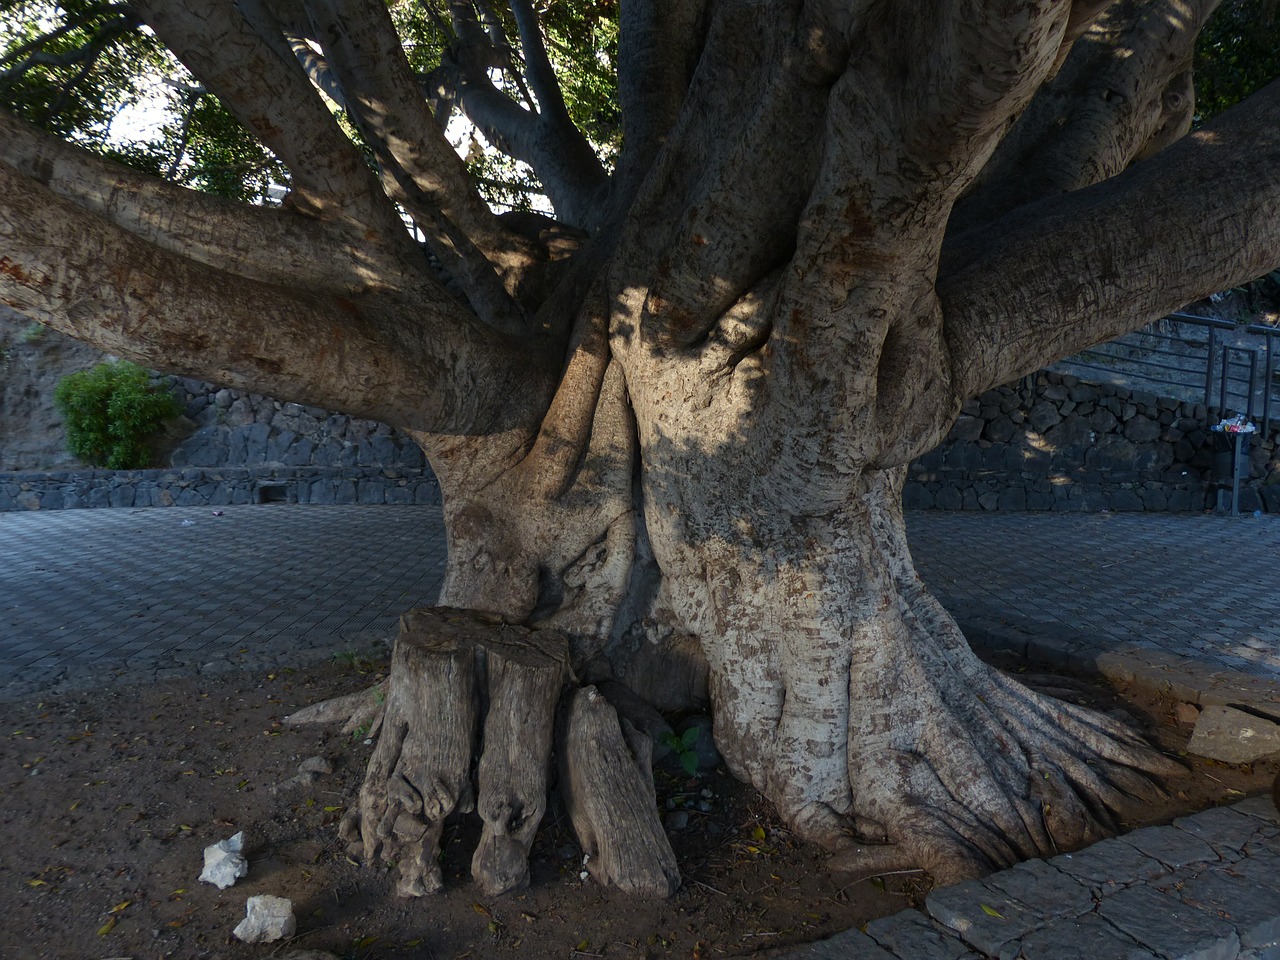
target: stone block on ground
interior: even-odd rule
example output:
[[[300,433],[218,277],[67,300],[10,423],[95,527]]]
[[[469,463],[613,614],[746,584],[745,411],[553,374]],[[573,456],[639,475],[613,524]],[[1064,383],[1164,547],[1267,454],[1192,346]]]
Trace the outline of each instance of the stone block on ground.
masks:
[[[1096,912],[1133,939],[1163,957],[1202,960],[1235,960],[1240,950],[1239,936],[1230,923],[1188,905],[1173,896],[1162,893],[1148,886],[1139,885],[1121,891],[1103,899]]]
[[[1158,860],[1172,871],[1191,865],[1218,861],[1218,855],[1208,843],[1172,826],[1155,826],[1137,830],[1124,835],[1118,839],[1133,846],[1148,856]]]
[[[1212,704],[1201,712],[1187,749],[1192,754],[1229,763],[1248,763],[1280,751],[1280,725],[1229,706]]]
[[[1061,855],[1052,859],[1049,863],[1074,877],[1091,885],[1102,887],[1130,884],[1138,880],[1152,879],[1168,872],[1161,862],[1116,839],[1105,839],[1077,853]]]
[[[1180,885],[1177,894],[1183,902],[1203,912],[1215,915],[1229,922],[1236,929],[1243,949],[1266,947],[1280,940],[1280,897],[1273,888],[1254,883],[1244,877],[1234,876],[1223,870],[1208,870]]]
[[[1246,845],[1258,832],[1261,826],[1258,820],[1230,807],[1219,807],[1200,812],[1196,815],[1175,820],[1173,826],[1205,841],[1222,857],[1238,858]]]
[[[1047,928],[1031,934],[1022,940],[1019,960],[1077,960],[1081,958],[1117,960],[1161,960],[1157,955],[1095,914],[1089,913],[1076,919],[1060,921]]]
[[[786,955],[779,960],[850,960],[855,957],[859,960],[899,960],[899,958],[881,948],[867,935],[856,929],[851,929],[827,939],[808,944]]]
[[[932,892],[926,899],[926,911],[934,919],[957,934],[965,942],[987,956],[999,956],[1005,945],[1021,939],[1045,924],[1042,916],[982,881],[970,880]]]
[[[911,958],[915,960],[968,960],[979,957],[952,931],[914,910],[907,910],[898,914],[876,920],[866,925],[866,934],[881,946],[900,958]]]
[[[1049,916],[1081,915],[1092,908],[1093,901],[1090,889],[1071,876],[1042,860],[1031,860],[986,878],[988,884],[999,889],[1013,898]]]

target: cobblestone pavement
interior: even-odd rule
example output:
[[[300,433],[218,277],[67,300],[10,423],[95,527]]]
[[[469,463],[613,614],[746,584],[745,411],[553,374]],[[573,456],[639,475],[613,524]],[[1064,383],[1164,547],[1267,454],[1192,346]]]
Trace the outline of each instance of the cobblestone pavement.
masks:
[[[220,508],[221,517],[210,508],[72,510],[0,514],[0,697],[12,698],[53,689],[82,687],[115,677],[137,680],[173,675],[296,664],[391,637],[400,612],[436,600],[444,572],[443,528],[440,507],[259,505]]]
[[[1213,515],[964,513],[924,512],[908,515],[911,544],[920,574],[976,645],[998,646],[1055,665],[1091,670],[1128,682],[1137,682],[1199,704],[1247,703],[1280,718],[1280,516],[1231,518]]]
[[[389,638],[401,611],[436,600],[444,570],[443,529],[439,507],[257,505],[222,508],[80,510],[0,515],[0,698],[120,680],[295,664]],[[1042,660],[1150,684],[1196,702],[1248,703],[1280,717],[1280,571],[1280,517],[928,513],[909,515],[910,537],[921,574],[977,643],[1005,647]],[[940,889],[927,898],[926,912],[908,911],[790,954],[788,960],[963,960],[976,957],[1030,960],[1280,960],[1280,822],[1269,800],[1256,798],[1097,844],[1076,854],[1026,863],[978,881]]]

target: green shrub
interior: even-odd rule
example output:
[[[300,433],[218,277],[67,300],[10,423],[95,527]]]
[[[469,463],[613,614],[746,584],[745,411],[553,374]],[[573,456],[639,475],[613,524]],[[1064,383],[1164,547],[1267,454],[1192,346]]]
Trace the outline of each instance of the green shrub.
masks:
[[[177,416],[182,409],[174,397],[152,382],[147,370],[129,362],[108,362],[61,378],[55,392],[55,405],[66,421],[69,450],[78,458],[92,465],[112,469],[134,469],[149,466],[150,458],[147,440],[158,431],[165,420]]]

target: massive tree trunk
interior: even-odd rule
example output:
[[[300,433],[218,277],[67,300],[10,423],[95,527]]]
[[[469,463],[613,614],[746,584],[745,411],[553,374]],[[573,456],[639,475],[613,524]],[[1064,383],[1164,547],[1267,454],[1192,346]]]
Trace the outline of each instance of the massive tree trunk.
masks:
[[[150,182],[0,115],[0,299],[56,327],[155,366],[389,420],[418,437],[441,481],[450,554],[442,602],[562,636],[568,653],[517,654],[407,634],[394,663],[385,736],[346,834],[372,857],[394,845],[408,894],[436,887],[431,845],[442,817],[477,794],[489,831],[475,867],[491,890],[517,886],[537,801],[502,777],[502,764],[546,773],[552,720],[544,699],[510,691],[616,679],[664,709],[710,697],[717,743],[732,771],[758,788],[797,831],[835,851],[848,870],[920,865],[948,880],[1084,843],[1115,828],[1115,814],[1177,768],[1107,717],[1038,696],[981,663],[913,571],[900,506],[905,464],[942,440],[964,399],[1280,263],[1280,91],[1274,85],[1209,128],[1186,137],[1188,52],[1213,0],[995,0],[980,4],[641,2],[624,4],[618,56],[626,145],[611,176],[589,158],[558,94],[530,4],[511,4],[534,96],[519,109],[489,83],[490,68],[511,58],[499,28],[455,2],[457,100],[537,170],[570,230],[543,217],[495,217],[480,200],[421,97],[383,4],[370,0],[230,5],[208,0],[177,6],[135,3],[160,36],[294,172],[291,198],[280,210],[248,210]],[[602,823],[623,801],[577,796],[585,843],[604,853],[600,876],[651,894],[672,888],[671,864],[624,849],[646,833]],[[578,694],[568,728],[601,745],[627,804],[644,806],[642,738],[591,694]],[[378,168],[371,172],[316,98],[309,78],[323,76],[369,143]],[[537,736],[507,755],[484,748],[478,790],[467,782],[482,729],[506,743],[535,699]],[[424,231],[432,263],[401,228],[396,204]],[[565,756],[594,756],[568,734]]]

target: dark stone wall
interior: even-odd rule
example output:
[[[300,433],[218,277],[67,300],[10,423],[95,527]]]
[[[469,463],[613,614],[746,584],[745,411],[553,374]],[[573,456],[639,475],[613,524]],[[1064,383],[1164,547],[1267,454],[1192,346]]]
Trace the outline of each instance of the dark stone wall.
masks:
[[[1214,442],[1223,439],[1209,429],[1222,418],[1216,408],[1116,386],[1089,384],[1067,374],[1045,372],[993,390],[965,404],[946,442],[910,464],[903,502],[910,509],[1103,511],[1199,511],[1215,508],[1225,486],[1228,506],[1230,482],[1220,483],[1214,475]],[[1253,434],[1240,497],[1240,510],[1280,509],[1280,500],[1270,488],[1280,482],[1280,465],[1276,461],[1276,432],[1273,428],[1269,437]]]

